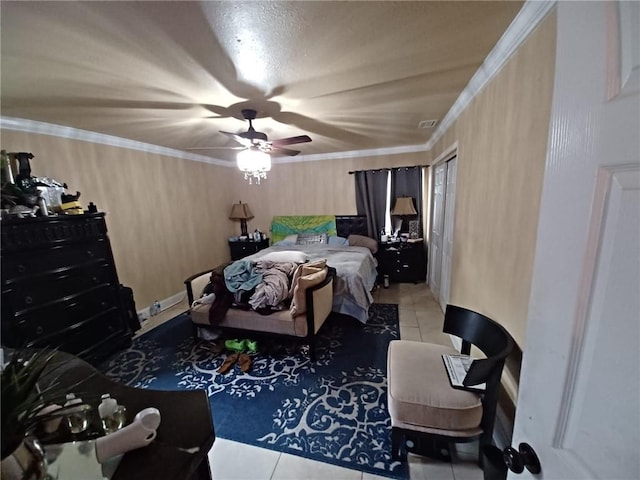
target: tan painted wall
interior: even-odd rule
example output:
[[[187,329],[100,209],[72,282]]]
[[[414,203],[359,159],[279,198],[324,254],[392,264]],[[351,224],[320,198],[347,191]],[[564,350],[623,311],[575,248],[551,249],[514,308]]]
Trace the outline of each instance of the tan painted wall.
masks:
[[[120,282],[133,288],[137,309],[143,308],[156,299],[164,299],[183,290],[182,282],[187,276],[226,260],[228,252],[224,233],[234,226],[226,217],[226,204],[231,192],[230,184],[222,179],[229,169],[212,165],[86,142],[18,132],[2,131],[1,146],[8,151],[27,151],[35,154],[31,164],[33,176],[48,176],[67,183],[69,192],[81,191],[80,202],[85,207],[91,202],[95,203],[99,210],[107,212],[106,219]]]
[[[429,153],[343,160],[334,160],[274,165],[268,179],[260,185],[249,185],[237,169],[213,165],[126,149],[43,135],[1,130],[0,146],[9,152],[26,151],[36,155],[31,162],[33,176],[47,176],[67,183],[69,192],[81,191],[80,201],[85,208],[91,201],[108,214],[106,220],[121,283],[133,288],[137,309],[143,309],[155,299],[164,299],[184,290],[183,280],[190,275],[229,260],[227,237],[240,233],[239,224],[228,219],[231,205],[239,200],[248,203],[255,216],[248,224],[251,231],[257,227],[268,232],[271,216],[301,214],[356,214],[354,177],[347,172],[351,170],[429,163]]]
[[[454,236],[450,302],[464,306],[488,315],[505,325],[522,349],[524,343],[540,198],[544,171],[553,86],[556,36],[556,16],[553,12],[533,33],[499,73],[472,102],[431,151],[433,159],[457,140],[458,149]]]

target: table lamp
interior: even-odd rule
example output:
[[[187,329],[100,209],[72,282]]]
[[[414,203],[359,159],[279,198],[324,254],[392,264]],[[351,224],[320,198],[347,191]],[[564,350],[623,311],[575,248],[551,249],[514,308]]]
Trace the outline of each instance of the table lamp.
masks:
[[[240,220],[241,224],[241,236],[248,236],[247,229],[247,225],[246,220],[251,219],[254,217],[249,208],[248,204],[244,204],[240,201],[239,203],[233,204],[231,212],[229,218],[233,220]]]
[[[409,216],[413,216],[418,214],[414,207],[413,201],[413,197],[398,197],[396,199],[394,207],[390,214],[393,216],[397,216],[402,217],[403,222],[401,226],[400,231],[406,231],[406,227],[404,223],[405,218]]]

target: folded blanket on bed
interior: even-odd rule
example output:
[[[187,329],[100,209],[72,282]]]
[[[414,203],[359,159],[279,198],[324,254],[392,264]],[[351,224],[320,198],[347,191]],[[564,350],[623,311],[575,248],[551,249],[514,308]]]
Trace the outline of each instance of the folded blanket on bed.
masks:
[[[254,310],[264,309],[269,307],[280,309],[284,308],[283,303],[289,296],[290,284],[290,279],[294,271],[298,265],[292,262],[275,262],[268,260],[264,260],[255,262],[254,271],[261,276],[262,282],[256,285],[255,290],[248,302]]]

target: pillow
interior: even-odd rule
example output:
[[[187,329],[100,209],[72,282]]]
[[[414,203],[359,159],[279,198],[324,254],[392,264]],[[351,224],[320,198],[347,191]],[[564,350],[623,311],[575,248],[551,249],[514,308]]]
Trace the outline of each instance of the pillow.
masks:
[[[333,235],[328,237],[328,245],[331,246],[348,246],[349,244],[347,239],[343,237],[337,236],[333,236]]]
[[[296,244],[297,239],[298,235],[297,234],[293,234],[286,237],[282,240],[278,242],[274,243],[274,245],[283,246],[292,246]]]
[[[282,263],[303,263],[307,261],[307,256],[304,252],[298,251],[289,251],[286,250],[282,251],[278,251],[270,252],[256,259],[257,260],[269,260],[273,262]]]
[[[352,234],[348,238],[348,244],[351,246],[359,246],[369,248],[372,254],[376,253],[378,249],[378,245],[377,241],[369,237],[364,236],[360,235]]]
[[[326,232],[321,234],[298,234],[296,244],[299,245],[324,244],[327,244],[327,236]]]
[[[294,272],[292,277],[290,290],[288,298],[292,298],[294,294],[295,287],[297,286],[299,277],[304,273],[302,272],[308,273],[317,271],[326,268],[326,259],[319,259],[299,266]]]
[[[312,263],[300,265],[294,274],[292,285],[294,285],[293,294],[293,298],[290,309],[292,317],[306,312],[307,308],[306,301],[306,289],[322,282],[326,277],[328,271],[325,260],[321,260]]]

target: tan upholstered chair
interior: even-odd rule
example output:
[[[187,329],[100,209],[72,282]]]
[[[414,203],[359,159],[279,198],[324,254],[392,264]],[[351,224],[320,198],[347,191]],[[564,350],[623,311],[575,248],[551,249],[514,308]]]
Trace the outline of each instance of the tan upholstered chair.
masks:
[[[262,315],[252,310],[246,310],[230,308],[222,320],[213,327],[224,329],[257,332],[295,337],[302,339],[309,345],[309,355],[311,360],[315,362],[315,341],[316,335],[332,311],[333,299],[333,289],[336,272],[333,267],[325,267],[327,272],[323,280],[308,286],[303,286],[303,277],[300,281],[300,290],[294,293],[304,299],[304,307],[293,314],[291,310],[285,310],[267,315]],[[185,280],[185,284],[189,305],[193,304],[194,299],[199,297],[210,277],[212,269],[192,276]],[[209,305],[204,304],[189,308],[189,313],[194,326],[194,332],[196,336],[198,327],[208,328],[213,326],[209,323]]]
[[[505,360],[514,346],[513,339],[502,326],[485,316],[461,307],[448,305],[445,314],[443,332],[462,338],[461,353],[469,355],[471,344],[482,351],[486,358],[474,361],[466,377],[470,385],[486,382],[486,391],[482,394],[452,387],[442,359],[442,354],[459,354],[454,348],[440,345],[402,340],[392,341],[389,346],[387,359],[388,407],[391,419],[393,458],[398,459],[404,454],[408,437],[414,442],[419,441],[423,449],[427,448],[427,454],[445,460],[449,459],[449,443],[466,442],[479,439],[479,462],[483,446],[491,444],[501,376]]]

